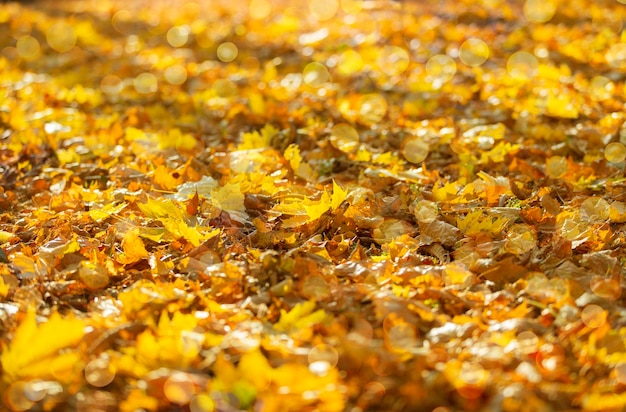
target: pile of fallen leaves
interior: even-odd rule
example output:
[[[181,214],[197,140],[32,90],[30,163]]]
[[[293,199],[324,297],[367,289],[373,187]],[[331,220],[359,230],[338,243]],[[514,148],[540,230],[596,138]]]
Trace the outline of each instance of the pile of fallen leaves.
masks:
[[[622,293],[626,254],[625,143],[626,6],[615,0],[483,0],[406,2],[341,0],[282,1],[261,0],[133,2],[95,1],[0,3],[0,384],[3,407],[13,411],[281,411],[623,410],[626,406],[626,307]]]

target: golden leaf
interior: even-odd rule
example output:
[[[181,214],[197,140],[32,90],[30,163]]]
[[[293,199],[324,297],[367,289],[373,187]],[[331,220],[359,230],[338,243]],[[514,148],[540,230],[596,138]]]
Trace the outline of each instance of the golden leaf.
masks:
[[[132,389],[128,395],[125,400],[120,403],[120,412],[134,412],[140,410],[151,411],[155,411],[159,408],[159,403],[158,399],[147,394],[143,390],[139,389]]]
[[[35,311],[30,309],[16,330],[9,346],[3,348],[0,360],[2,367],[4,380],[10,382],[20,379],[36,378],[43,379],[57,379],[71,377],[72,373],[66,374],[80,364],[80,354],[76,352],[72,353],[60,353],[65,349],[71,349],[76,350],[85,333],[85,323],[71,315],[63,316],[55,311],[45,323],[37,324]],[[54,363],[55,369],[51,369],[51,363]]]
[[[221,187],[216,189],[211,192],[211,200],[214,206],[226,211],[245,212],[246,209],[244,203],[245,197],[241,190],[240,184],[238,183],[234,184],[228,183]]]
[[[6,242],[15,237],[15,236],[13,233],[1,230],[0,231],[0,243],[2,243]]]
[[[504,229],[514,218],[507,216],[493,216],[485,213],[483,210],[478,209],[469,212],[464,218],[458,217],[457,220],[457,227],[466,235],[475,235],[481,233],[488,233],[494,235],[501,233]]]
[[[294,227],[317,220],[323,215],[330,210],[334,210],[340,206],[347,197],[347,192],[343,189],[333,180],[333,190],[332,194],[325,190],[319,200],[312,200],[308,198],[296,201],[290,200],[279,204],[273,207],[272,211],[282,214],[292,216],[291,218],[283,220],[283,228],[289,228]]]
[[[173,128],[166,134],[159,135],[159,147],[162,149],[174,148],[180,151],[190,151],[194,149],[198,143],[195,138],[191,134],[187,133],[183,134],[179,128]]]
[[[88,213],[92,220],[97,222],[101,222],[107,219],[112,216],[117,214],[124,209],[128,205],[125,203],[121,203],[116,206],[114,203],[109,203],[104,206],[105,207],[90,209]]]
[[[165,230],[177,238],[183,238],[195,246],[199,246],[203,242],[220,233],[218,229],[209,230],[208,228],[197,226],[190,226],[186,220],[185,212],[180,208],[171,200],[166,200],[148,199],[147,203],[141,203],[137,205],[143,213],[149,218],[160,221]],[[146,235],[140,235],[147,238],[154,239],[163,239],[160,232],[152,233],[156,238]]]
[[[141,238],[138,234],[138,229],[133,229],[125,232],[122,243],[123,254],[118,255],[118,262],[125,264],[132,264],[137,262],[142,259],[147,258],[149,254],[145,247]]]
[[[127,127],[125,131],[125,136],[127,140],[132,142],[132,141],[144,139],[145,137],[145,133],[141,130],[134,127]]]
[[[303,161],[300,152],[299,148],[296,144],[292,144],[287,147],[284,153],[285,159],[289,161],[291,168],[295,175],[308,181],[313,181],[316,177],[314,172],[311,166]]]
[[[138,206],[141,211],[148,217],[155,220],[159,220],[163,218],[179,219],[181,220],[185,218],[183,212],[172,200],[161,200],[149,198],[146,203],[139,203]]]
[[[267,388],[271,380],[271,366],[260,350],[256,349],[251,351],[244,353],[241,358],[237,367],[238,370],[241,377],[251,383],[258,390],[262,390]]]
[[[4,299],[7,295],[9,291],[9,287],[4,281],[3,277],[0,274],[0,298]]]
[[[280,330],[288,331],[293,328],[297,329],[302,328],[307,328],[316,324],[322,322],[326,319],[326,312],[322,309],[313,312],[316,305],[314,299],[303,303],[298,303],[288,312],[281,309],[281,314],[279,322],[275,324],[275,327]]]
[[[582,407],[587,411],[622,410],[626,405],[626,393],[588,393],[583,398]]]
[[[262,94],[255,92],[248,92],[248,102],[252,113],[256,114],[261,115],[265,114],[266,110],[266,106],[265,101]]]
[[[338,208],[343,202],[346,198],[347,196],[347,192],[333,180],[333,193],[331,199],[331,206],[332,210],[334,210]]]
[[[449,182],[442,185],[437,181],[434,186],[432,190],[435,200],[441,202],[446,201],[450,201],[454,199],[458,196],[460,189],[465,182],[461,181],[453,182]]]
[[[241,150],[260,149],[270,147],[272,139],[278,134],[278,130],[270,124],[266,124],[260,131],[255,131],[242,134],[242,143],[238,145],[237,149]]]

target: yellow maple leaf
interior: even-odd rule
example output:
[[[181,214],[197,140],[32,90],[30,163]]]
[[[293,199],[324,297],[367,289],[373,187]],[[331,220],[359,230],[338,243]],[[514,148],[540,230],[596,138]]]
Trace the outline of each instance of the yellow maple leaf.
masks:
[[[364,148],[360,148],[356,154],[355,157],[355,161],[362,162],[371,162],[373,153]]]
[[[125,130],[125,135],[126,139],[130,142],[138,140],[145,139],[146,138],[146,134],[141,130],[134,127],[127,127]]]
[[[478,162],[482,164],[490,162],[499,163],[504,161],[507,155],[514,154],[520,149],[520,145],[516,144],[512,144],[507,142],[500,142],[490,150],[481,153],[480,162]]]
[[[278,129],[274,128],[271,124],[267,124],[259,131],[255,131],[242,134],[242,143],[238,145],[237,149],[241,150],[260,149],[270,147],[272,139],[278,134]]]
[[[123,237],[122,244],[123,254],[118,255],[118,262],[125,264],[132,264],[137,262],[142,259],[147,258],[149,254],[145,247],[141,238],[138,234],[137,228],[126,232]]]
[[[142,238],[150,240],[158,243],[162,242],[173,241],[177,239],[172,233],[168,232],[165,228],[157,227],[143,227],[139,233],[138,233]]]
[[[299,199],[298,198],[295,202],[292,197],[288,199],[277,204],[271,210],[283,215],[296,216],[304,216],[308,217],[305,207],[305,204],[314,204],[315,202],[307,198]]]
[[[472,282],[473,278],[473,273],[463,266],[463,265],[455,263],[450,263],[445,266],[444,273],[444,281],[446,285],[468,285]]]
[[[91,209],[88,213],[92,220],[99,223],[116,214],[122,210],[128,205],[125,203],[120,203],[117,207],[114,203],[110,203],[100,208]]]
[[[330,210],[331,204],[331,196],[326,190],[319,201],[309,201],[303,202],[303,206],[311,222],[318,219],[325,213]]]
[[[239,379],[239,374],[234,364],[227,359],[224,355],[220,353],[216,360],[216,364],[214,369],[216,374],[217,380],[212,383],[212,388],[219,390],[229,390],[234,383]]]
[[[341,390],[339,372],[334,368],[330,368],[323,374],[319,375],[315,374],[305,365],[294,363],[286,363],[271,371],[272,382],[275,387],[288,387],[290,393],[284,394],[267,391],[260,394],[259,399],[263,402],[264,411],[275,412],[290,410],[307,410],[312,408],[332,412],[339,412],[345,410],[346,393]],[[303,394],[315,390],[317,397],[308,397]]]
[[[287,331],[294,329],[307,328],[324,321],[326,318],[326,312],[322,309],[314,311],[316,304],[314,300],[304,302],[296,304],[293,309],[288,312],[282,309],[281,310],[281,314],[279,322],[275,324],[276,329]]]
[[[392,152],[385,152],[383,153],[374,155],[372,161],[373,163],[387,165],[395,165],[400,164],[402,163],[398,157],[394,156]]]
[[[580,103],[575,101],[572,97],[565,94],[559,93],[557,94],[553,92],[548,95],[546,104],[545,113],[549,116],[560,118],[573,119],[578,118],[579,114],[578,107],[580,107]]]
[[[175,368],[187,368],[197,357],[204,341],[204,334],[193,334],[199,320],[192,314],[184,314],[180,312],[174,312],[171,319],[166,311],[162,311],[155,329],[147,329],[138,336],[136,358],[139,363],[151,369],[155,369],[163,366]]]
[[[332,210],[334,210],[338,208],[343,202],[346,198],[347,196],[347,192],[333,180],[333,193],[331,199],[331,206]]]
[[[174,148],[178,150],[185,151],[191,151],[196,147],[197,143],[196,139],[191,134],[187,133],[183,134],[180,129],[176,128],[169,130],[168,134],[159,135],[159,146],[161,149]]]
[[[152,411],[156,411],[159,407],[159,403],[158,399],[152,396],[147,394],[144,390],[137,388],[133,388],[130,392],[126,398],[120,403],[119,407],[121,412],[134,412],[140,410]]]
[[[163,218],[184,219],[183,211],[171,200],[167,200],[151,199],[149,198],[146,203],[139,203],[138,206],[141,211],[149,218],[156,220]]]
[[[268,361],[259,349],[255,349],[245,353],[241,357],[238,365],[236,366],[241,377],[252,384],[257,390],[261,390],[265,389],[269,386],[271,379],[271,374],[272,368]]]
[[[478,209],[469,212],[464,218],[458,217],[457,220],[457,227],[466,235],[475,235],[481,233],[487,233],[495,235],[501,233],[504,229],[514,218],[507,216],[494,216],[483,212],[483,210]]]
[[[216,189],[211,192],[211,200],[214,206],[226,211],[245,212],[246,209],[244,203],[245,196],[242,192],[241,187],[239,183],[228,183],[221,187]]]
[[[455,182],[449,182],[441,185],[439,181],[436,182],[432,190],[435,200],[439,202],[451,201],[457,198],[459,192],[461,188],[466,183],[462,180]]]
[[[296,215],[293,216],[282,220],[282,227],[286,229],[298,227],[306,224],[310,221],[311,221],[306,212],[304,214]]]
[[[152,175],[152,179],[154,184],[163,190],[172,191],[183,183],[185,179],[185,166],[178,169],[171,169],[164,165],[159,165],[153,170]]]
[[[291,168],[295,175],[308,181],[313,181],[316,177],[314,172],[311,166],[307,163],[303,162],[300,152],[299,148],[296,144],[292,144],[287,147],[284,153],[285,159],[289,161]]]
[[[195,246],[199,246],[203,242],[218,234],[220,229],[209,230],[209,228],[197,226],[190,226],[186,220],[185,212],[171,200],[164,200],[148,199],[147,203],[141,203],[137,205],[143,213],[149,218],[160,221],[166,231],[177,238],[183,238]],[[157,234],[157,239],[164,239],[163,234]],[[140,236],[152,239],[154,238],[140,233]],[[148,229],[141,229],[144,231]]]
[[[275,206],[272,210],[285,215],[290,215],[290,218],[283,220],[283,228],[295,227],[319,219],[322,215],[330,210],[334,210],[340,206],[347,197],[347,192],[333,180],[333,190],[331,195],[326,189],[319,200],[313,200],[306,198],[296,201],[283,202]]]
[[[198,246],[205,241],[221,233],[219,229],[211,229],[206,227],[194,226],[190,226],[183,220],[169,219],[165,218],[160,220],[168,232],[180,238],[183,238],[188,241],[194,246]]]
[[[38,325],[34,310],[29,310],[25,318],[16,329],[13,338],[8,347],[3,345],[0,360],[2,367],[4,381],[11,382],[21,379],[35,378],[44,379],[53,379],[63,382],[70,382],[80,371],[77,367],[80,363],[80,354],[75,351],[85,334],[85,323],[71,315],[62,317],[55,311],[46,322]],[[74,349],[72,352],[61,352],[68,349]]]
[[[333,180],[333,191],[331,195],[328,191],[324,192],[321,198],[318,202],[305,202],[304,207],[310,220],[315,220],[321,217],[326,212],[329,210],[336,210],[347,197],[347,192],[344,190]]]
[[[261,193],[271,195],[275,194],[279,189],[276,185],[276,181],[280,179],[283,176],[274,177],[274,175],[270,176],[264,173],[257,172],[245,173],[244,176],[250,187],[249,193]],[[280,172],[284,174],[284,170]],[[238,176],[235,176],[232,180]]]

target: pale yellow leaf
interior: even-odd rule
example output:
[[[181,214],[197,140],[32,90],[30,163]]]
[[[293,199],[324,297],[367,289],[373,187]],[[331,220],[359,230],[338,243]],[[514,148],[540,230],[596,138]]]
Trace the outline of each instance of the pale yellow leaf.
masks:
[[[13,233],[1,230],[0,231],[0,243],[2,243],[6,242],[15,237],[15,236]]]
[[[91,209],[88,213],[92,220],[97,222],[101,222],[114,215],[115,215],[125,208],[128,205],[125,203],[121,203],[118,205],[114,205],[113,203],[109,203],[102,207],[101,208]]]
[[[211,192],[211,199],[214,206],[226,211],[245,212],[246,209],[244,203],[245,197],[241,190],[239,182],[234,184],[228,183],[223,186]]]

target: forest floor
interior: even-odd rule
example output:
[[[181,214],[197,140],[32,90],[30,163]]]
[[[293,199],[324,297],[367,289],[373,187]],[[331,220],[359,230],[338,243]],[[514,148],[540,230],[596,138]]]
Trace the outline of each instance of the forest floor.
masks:
[[[0,3],[0,391],[3,408],[13,411],[481,411],[625,410],[626,406],[626,303],[623,293],[626,256],[625,141],[626,5],[616,1],[567,0],[361,1],[351,0],[271,1],[75,1]]]

